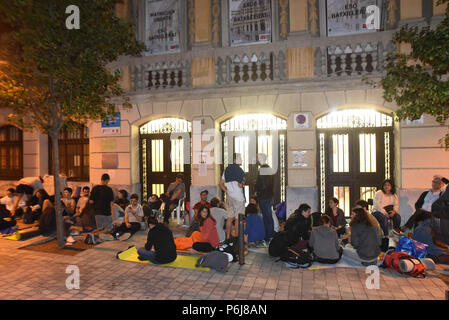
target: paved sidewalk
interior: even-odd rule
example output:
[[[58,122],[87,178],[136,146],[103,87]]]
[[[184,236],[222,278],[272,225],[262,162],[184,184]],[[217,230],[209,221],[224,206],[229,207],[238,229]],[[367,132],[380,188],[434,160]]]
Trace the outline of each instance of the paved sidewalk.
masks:
[[[39,238],[22,241],[0,240],[0,282],[2,286],[0,299],[136,299],[177,299],[199,300],[210,299],[215,300],[228,299],[232,300],[261,299],[323,299],[402,300],[406,299],[421,300],[445,300],[446,285],[433,271],[424,280],[403,276],[394,271],[381,269],[380,290],[368,290],[365,286],[367,275],[364,268],[339,268],[312,270],[289,269],[281,262],[264,254],[250,252],[246,257],[246,264],[241,266],[237,263],[232,264],[228,272],[224,274],[213,271],[208,272],[135,263],[117,260],[114,256],[119,250],[123,250],[134,244],[139,247],[143,245],[146,239],[146,233],[140,232],[126,242],[116,241],[105,242],[75,256],[69,256],[23,250],[18,248],[37,241]],[[68,276],[65,272],[68,265],[77,265],[80,270],[80,290],[68,290],[65,285]]]

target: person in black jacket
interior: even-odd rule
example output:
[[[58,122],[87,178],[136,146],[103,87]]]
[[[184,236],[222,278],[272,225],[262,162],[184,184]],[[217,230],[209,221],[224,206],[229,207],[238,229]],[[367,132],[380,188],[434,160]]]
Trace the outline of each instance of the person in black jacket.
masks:
[[[299,240],[309,241],[311,230],[311,218],[310,220],[311,212],[311,208],[308,204],[302,203],[294,213],[290,215],[286,222],[285,229],[287,233],[287,238],[290,245],[296,245]]]
[[[438,175],[435,175],[432,180],[432,188],[422,193],[415,204],[415,212],[408,220],[404,225],[401,230],[403,231],[407,229],[413,229],[414,227],[416,218],[424,214],[429,214],[431,211],[432,204],[440,197],[443,191],[444,184],[449,182],[447,179],[442,177]]]
[[[172,232],[163,224],[158,222],[157,218],[151,215],[148,219],[149,233],[148,231],[147,241],[144,248],[138,249],[139,260],[148,260],[154,264],[164,264],[172,262],[177,258],[176,248]],[[150,250],[154,247],[154,251]]]
[[[274,232],[274,225],[272,209],[273,205],[273,189],[274,177],[271,169],[266,162],[266,155],[262,153],[258,153],[258,161],[260,165],[260,169],[256,181],[255,189],[259,202],[260,209],[262,213],[265,231],[265,238],[264,240],[268,243],[273,236]]]

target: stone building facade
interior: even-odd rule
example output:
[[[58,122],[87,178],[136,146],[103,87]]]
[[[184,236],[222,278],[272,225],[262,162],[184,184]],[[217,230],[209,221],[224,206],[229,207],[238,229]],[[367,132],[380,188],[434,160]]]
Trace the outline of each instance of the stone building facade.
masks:
[[[271,0],[272,41],[268,43],[234,47],[230,46],[228,0],[180,0],[181,53],[124,57],[110,65],[111,69],[121,69],[122,85],[131,99],[132,108],[124,108],[117,101],[117,108],[121,116],[120,132],[115,135],[105,135],[100,122],[92,122],[89,126],[89,180],[68,182],[73,185],[98,184],[102,173],[109,172],[113,186],[143,195],[143,181],[148,184],[152,177],[143,168],[141,127],[151,121],[163,118],[174,118],[186,120],[194,126],[199,122],[202,132],[212,128],[223,134],[220,124],[239,115],[263,114],[272,115],[286,122],[285,143],[280,159],[285,163],[285,188],[283,197],[287,204],[287,212],[291,213],[302,202],[308,202],[314,211],[320,210],[326,194],[322,192],[322,152],[319,137],[318,120],[332,112],[347,110],[371,110],[388,115],[397,109],[396,104],[384,102],[382,89],[376,88],[364,81],[364,77],[376,82],[382,75],[382,64],[388,53],[395,49],[404,50],[408,48],[394,48],[391,41],[393,33],[404,24],[423,26],[440,22],[445,8],[429,0],[396,0],[384,1],[382,9],[382,29],[372,33],[333,37],[327,37],[326,0]],[[404,220],[409,216],[420,193],[430,187],[432,176],[437,173],[449,177],[449,154],[438,142],[448,129],[438,125],[430,116],[424,115],[422,120],[411,122],[391,122],[391,173],[399,191],[401,214]],[[216,163],[199,164],[194,160],[212,140],[199,143],[192,142],[190,153],[193,164],[189,167],[190,201],[194,204],[199,198],[199,191],[209,189],[209,197],[220,194],[218,186],[223,166]],[[23,132],[23,176],[43,175],[49,172],[48,138],[36,131]],[[145,1],[129,0],[117,5],[116,14],[135,23],[137,37],[144,42],[145,36]],[[215,139],[215,145],[209,157],[222,160],[222,139]],[[116,160],[114,169],[105,166],[106,155],[113,155]],[[294,151],[305,153],[300,166],[295,164]],[[307,125],[299,125],[295,122],[299,114],[307,118]],[[1,122],[6,125],[6,115],[2,115]],[[198,132],[192,131],[191,140]]]

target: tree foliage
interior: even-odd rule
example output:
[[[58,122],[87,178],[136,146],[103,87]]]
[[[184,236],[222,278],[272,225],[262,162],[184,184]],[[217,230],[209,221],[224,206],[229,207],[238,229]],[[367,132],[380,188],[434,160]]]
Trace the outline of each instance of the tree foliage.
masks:
[[[395,101],[399,108],[396,115],[399,120],[408,118],[412,120],[419,118],[425,113],[433,116],[438,123],[445,126],[449,117],[449,5],[448,5],[443,21],[433,29],[429,27],[423,28],[404,26],[394,35],[393,42],[397,48],[402,43],[407,43],[411,45],[411,53],[402,53],[397,50],[389,55],[386,66],[386,76],[380,81],[384,91],[384,99],[389,102]],[[439,141],[449,149],[449,131],[444,138]],[[440,0],[439,4],[448,3],[449,0]]]
[[[0,107],[5,107],[11,110],[10,121],[23,128],[36,128],[52,137],[55,179],[55,195],[59,194],[59,183],[58,138],[60,129],[74,123],[85,123],[89,120],[104,119],[115,112],[116,106],[112,101],[112,97],[123,97],[126,104],[126,99],[118,83],[120,74],[107,69],[107,65],[122,55],[138,55],[143,49],[143,45],[136,40],[131,23],[116,17],[114,12],[116,0],[13,0],[0,2],[0,27],[2,31],[0,38],[0,92]],[[76,5],[80,11],[80,29],[68,29],[65,24],[71,13],[66,13],[66,7]],[[58,244],[61,248],[64,243],[60,202],[56,201],[58,233]]]

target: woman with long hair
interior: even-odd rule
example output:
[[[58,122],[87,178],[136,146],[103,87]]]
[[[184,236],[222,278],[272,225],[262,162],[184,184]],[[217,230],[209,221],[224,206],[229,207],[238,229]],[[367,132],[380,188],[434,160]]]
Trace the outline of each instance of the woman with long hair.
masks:
[[[198,216],[195,218],[197,219],[201,234],[201,241],[193,243],[193,247],[196,251],[205,252],[209,252],[214,250],[219,244],[219,238],[218,233],[216,227],[216,220],[212,216],[210,210],[207,206],[201,206],[198,211]]]
[[[346,233],[346,221],[345,217],[344,212],[341,208],[338,207],[339,203],[338,199],[334,197],[329,197],[328,207],[325,214],[329,217],[331,218],[331,228],[335,230],[336,231],[338,236],[340,236]]]
[[[361,264],[365,266],[377,264],[377,259],[380,253],[380,249],[375,228],[370,220],[367,212],[362,208],[353,208],[351,211],[351,215],[350,230],[348,240],[349,244],[344,247],[344,255],[353,259],[361,262]]]
[[[394,221],[393,222],[393,226],[395,234],[401,234],[400,226],[401,222],[401,217],[399,214],[399,200],[396,191],[394,183],[391,179],[387,179],[383,181],[383,182],[380,190],[377,191],[374,198],[373,205],[372,214],[378,221],[383,231],[385,236],[388,237],[389,233],[388,226],[390,220]]]

